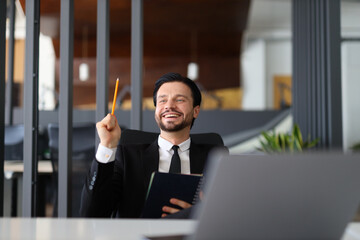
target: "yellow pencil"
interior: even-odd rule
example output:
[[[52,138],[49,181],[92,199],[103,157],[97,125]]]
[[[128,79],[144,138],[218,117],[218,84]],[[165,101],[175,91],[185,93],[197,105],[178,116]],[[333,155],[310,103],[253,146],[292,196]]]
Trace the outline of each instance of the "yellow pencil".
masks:
[[[114,115],[115,106],[116,104],[117,94],[118,90],[119,78],[117,78],[116,83],[114,96],[113,101],[112,110],[111,115]]]

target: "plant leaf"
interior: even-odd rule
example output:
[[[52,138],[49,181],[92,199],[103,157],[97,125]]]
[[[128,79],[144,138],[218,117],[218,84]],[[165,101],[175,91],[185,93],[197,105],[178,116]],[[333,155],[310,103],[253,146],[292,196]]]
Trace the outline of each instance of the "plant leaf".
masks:
[[[285,135],[283,134],[279,134],[279,140],[282,151],[285,151],[286,147]]]
[[[294,124],[293,129],[293,135],[298,141],[301,147],[302,145],[303,147],[303,140],[301,132],[299,127],[298,124]]]
[[[266,132],[262,132],[262,135],[269,144],[271,144],[273,142],[273,138],[270,134]]]
[[[317,146],[318,141],[319,143],[320,138],[317,138],[312,141],[313,142],[308,143],[308,144],[307,148],[311,148],[315,146],[316,144]]]
[[[270,146],[262,141],[260,141],[260,143],[262,147],[263,152],[270,153],[272,153],[271,147],[268,147]]]
[[[300,143],[299,139],[295,139],[294,144],[294,150],[299,151],[297,152],[302,152],[302,147]]]

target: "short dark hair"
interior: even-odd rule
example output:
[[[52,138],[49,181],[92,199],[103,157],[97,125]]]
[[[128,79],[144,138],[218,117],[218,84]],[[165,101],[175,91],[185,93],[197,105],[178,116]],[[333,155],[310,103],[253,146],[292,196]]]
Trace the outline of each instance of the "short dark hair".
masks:
[[[193,101],[193,107],[200,106],[201,102],[201,93],[195,82],[190,79],[186,77],[184,77],[178,73],[175,73],[171,72],[166,74],[161,77],[156,81],[155,86],[153,93],[153,99],[154,105],[156,108],[157,94],[157,93],[159,89],[164,83],[173,82],[181,82],[187,85],[190,89],[192,93]]]

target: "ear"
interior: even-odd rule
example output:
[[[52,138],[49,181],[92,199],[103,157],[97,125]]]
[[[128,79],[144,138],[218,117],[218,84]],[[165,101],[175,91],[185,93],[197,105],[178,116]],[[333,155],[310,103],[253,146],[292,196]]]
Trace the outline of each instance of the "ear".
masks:
[[[198,104],[195,108],[194,106],[193,115],[193,117],[196,119],[198,116],[200,111],[200,107]]]

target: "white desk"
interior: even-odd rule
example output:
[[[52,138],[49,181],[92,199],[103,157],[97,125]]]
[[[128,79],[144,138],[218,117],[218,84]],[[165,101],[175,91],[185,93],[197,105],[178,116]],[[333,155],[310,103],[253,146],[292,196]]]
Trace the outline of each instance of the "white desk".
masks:
[[[21,195],[21,192],[18,192],[18,185],[22,186],[20,185],[22,184],[18,181],[22,179],[22,177],[24,170],[24,164],[22,160],[5,160],[4,163],[4,177],[9,180],[11,180],[11,211],[10,215],[13,216],[17,216],[18,214],[19,203],[18,200],[18,195],[22,196]],[[38,161],[38,171],[39,175],[44,176],[45,174],[49,175],[53,172],[52,165],[50,160],[42,160]],[[43,201],[45,201],[45,196],[41,196]],[[44,187],[40,190],[44,191]],[[44,208],[43,206],[42,211],[45,211]],[[41,185],[44,186],[44,184]]]
[[[192,220],[135,220],[99,219],[68,219],[46,218],[0,218],[0,239],[75,239],[80,240],[99,239],[103,240],[112,239],[139,240],[146,236],[157,236],[181,234],[191,234],[195,229],[196,225],[196,221]]]
[[[0,218],[0,239],[75,239],[80,240],[99,239],[103,240],[114,239],[137,240],[143,239],[144,236],[160,236],[184,234],[188,235],[194,232],[197,224],[196,220],[151,220],[129,219],[120,220],[116,219],[69,219],[47,218]],[[360,240],[360,223],[349,223],[342,240]]]
[[[11,179],[14,173],[20,173],[22,174],[24,170],[24,165],[23,161],[19,160],[5,160],[4,163],[4,174],[7,179]],[[42,161],[38,161],[38,172],[41,173],[45,173],[47,174],[52,173],[53,169],[52,168],[51,161],[49,160],[40,160]]]

